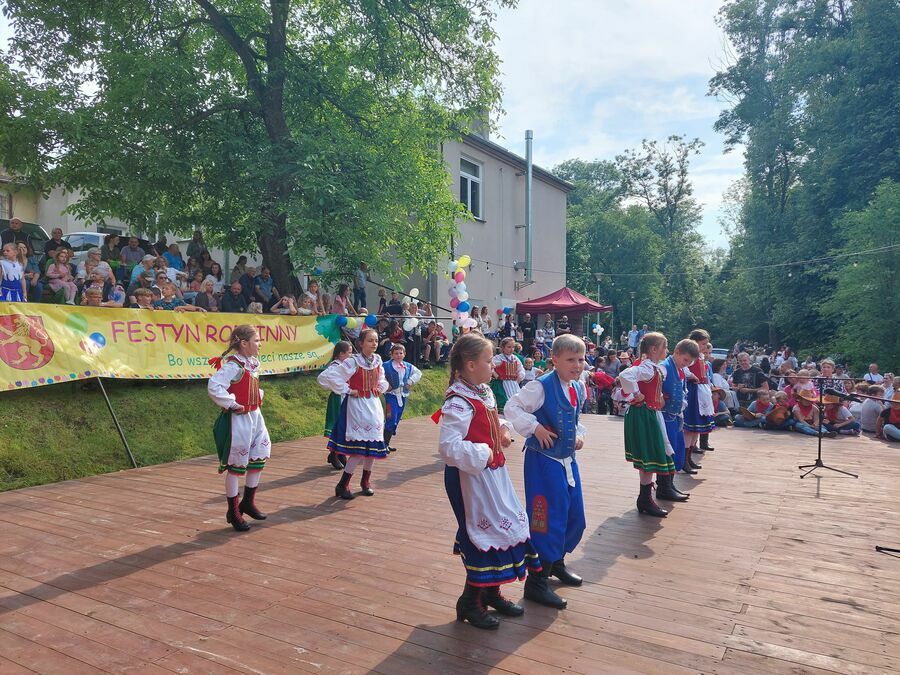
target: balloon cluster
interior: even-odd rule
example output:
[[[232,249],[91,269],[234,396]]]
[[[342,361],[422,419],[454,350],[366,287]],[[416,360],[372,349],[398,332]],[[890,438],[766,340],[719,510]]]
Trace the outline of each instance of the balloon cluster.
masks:
[[[466,273],[465,269],[472,263],[470,255],[463,255],[459,259],[448,262],[447,271],[451,278],[451,282],[448,292],[450,299],[450,306],[452,310],[452,316],[459,326],[470,329],[477,327],[477,321],[468,315],[471,308],[469,301],[469,295],[465,281]]]
[[[604,332],[604,328],[595,322],[592,326],[591,330],[594,334],[599,336],[600,335]]]
[[[505,307],[503,308],[497,308],[496,312],[498,316],[503,315],[510,315],[514,309],[510,307]]]

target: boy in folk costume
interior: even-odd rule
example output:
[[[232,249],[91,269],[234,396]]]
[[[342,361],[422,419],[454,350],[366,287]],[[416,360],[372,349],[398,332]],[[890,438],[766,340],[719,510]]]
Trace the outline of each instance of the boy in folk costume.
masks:
[[[701,354],[686,370],[687,384],[687,405],[684,418],[684,431],[686,455],[682,469],[685,473],[694,474],[702,467],[693,461],[692,455],[696,450],[701,434],[707,434],[715,429],[715,421],[710,384],[711,370],[710,366],[704,357],[704,349],[710,340],[709,333],[702,329],[694,329],[688,337],[699,345]]]
[[[357,343],[358,351],[339,365],[324,371],[320,376],[320,383],[329,388],[336,394],[345,395],[328,446],[329,451],[348,456],[341,479],[335,488],[335,496],[349,500],[355,498],[348,486],[353,474],[358,466],[362,464],[361,494],[371,496],[375,494],[370,481],[375,459],[383,459],[389,454],[384,441],[384,413],[379,396],[388,390],[389,386],[384,376],[381,358],[375,353],[378,345],[378,333],[368,328],[361,331]]]
[[[386,414],[384,433],[384,442],[390,452],[394,452],[395,448],[389,446],[392,438],[396,433],[405,408],[405,402],[410,392],[410,387],[418,383],[422,376],[422,372],[412,364],[404,361],[406,351],[403,344],[394,344],[390,349],[391,360],[384,364],[384,374],[391,389],[385,394]]]
[[[640,343],[640,360],[619,374],[624,393],[631,395],[630,405],[625,417],[625,457],[639,472],[640,490],[636,505],[640,513],[665,518],[668,512],[657,505],[652,494],[653,473],[659,478],[674,474],[673,449],[667,438],[665,421],[661,412],[664,406],[663,385],[667,370],[660,362],[666,357],[667,341],[662,333],[652,332],[644,335]],[[668,486],[668,478],[663,478],[663,483]]]
[[[519,434],[526,437],[524,468],[526,498],[532,543],[540,556],[542,571],[529,572],[525,587],[525,598],[561,610],[568,604],[549,587],[548,578],[555,575],[564,585],[580,586],[583,578],[567,570],[564,555],[573,551],[580,541],[586,525],[580,476],[575,454],[584,444],[584,427],[579,424],[580,413],[586,398],[585,388],[580,378],[584,370],[585,346],[583,341],[572,335],[563,335],[554,340],[551,352],[554,369],[526,386],[508,401],[505,416]]]
[[[208,360],[217,371],[209,381],[208,392],[213,401],[223,409],[215,423],[213,431],[219,458],[219,473],[226,472],[225,485],[228,507],[225,520],[237,531],[247,531],[251,527],[243,518],[244,514],[255,520],[264,520],[268,516],[258,510],[255,504],[255,496],[262,470],[271,452],[271,441],[260,409],[263,393],[259,386],[259,338],[255,329],[248,325],[239,325],[233,329],[228,347],[221,356]],[[246,475],[244,497],[238,502],[239,478]]]
[[[666,373],[662,385],[662,391],[664,402],[662,409],[666,437],[673,451],[672,458],[676,471],[683,469],[686,457],[683,431],[684,417],[684,409],[687,405],[686,396],[685,374],[684,369],[700,356],[700,348],[694,340],[684,339],[677,344],[673,352],[663,363]],[[674,486],[674,475],[660,472],[657,476],[657,498],[670,501],[685,501],[690,495],[679,490]]]
[[[497,402],[498,411],[503,415],[506,402],[520,390],[519,382],[523,380],[525,376],[523,363],[515,355],[516,342],[514,338],[508,337],[500,341],[500,353],[493,357],[492,362],[494,377],[490,384]]]
[[[330,391],[327,403],[324,436],[330,439],[339,415],[340,409],[344,396]],[[317,378],[317,383],[324,388],[329,388],[323,378],[324,372],[331,368],[338,366],[352,354],[352,346],[349,342],[342,340],[336,343],[333,352],[331,361]],[[327,461],[334,469],[342,470],[346,463],[346,457],[329,449]]]
[[[505,464],[503,449],[509,447],[511,440],[506,424],[499,419],[491,387],[493,345],[479,334],[468,334],[456,340],[450,355],[451,382],[442,408],[432,418],[440,423],[439,451],[446,464],[444,477],[446,491],[458,523],[454,552],[461,556],[467,576],[465,589],[456,606],[457,619],[483,629],[495,629],[499,624],[497,617],[487,613],[488,606],[505,616],[521,616],[525,609],[501,596],[499,586],[540,570],[540,561],[530,541],[527,515],[513,488]]]

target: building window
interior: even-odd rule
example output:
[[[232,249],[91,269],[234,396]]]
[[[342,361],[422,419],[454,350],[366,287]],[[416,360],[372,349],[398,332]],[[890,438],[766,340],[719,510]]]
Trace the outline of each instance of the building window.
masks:
[[[465,158],[460,158],[460,200],[468,209],[476,219],[482,219],[482,166]]]
[[[10,207],[11,197],[8,193],[0,192],[0,219],[4,220],[8,220],[11,216],[11,209]]]

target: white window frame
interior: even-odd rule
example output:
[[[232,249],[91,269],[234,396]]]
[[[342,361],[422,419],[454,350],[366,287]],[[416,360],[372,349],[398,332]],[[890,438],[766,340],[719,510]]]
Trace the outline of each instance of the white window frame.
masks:
[[[462,188],[462,179],[468,180],[466,194],[467,200],[462,202],[474,216],[477,221],[484,221],[483,205],[484,199],[484,164],[468,156],[460,155],[460,188]],[[478,194],[477,214],[472,208],[472,191],[471,186],[473,182],[477,183],[479,187]],[[477,166],[479,170],[479,176],[475,176],[470,173],[463,170],[462,165],[463,160]]]
[[[12,201],[11,194],[4,191],[0,191],[0,219],[4,219],[9,220],[12,216]]]

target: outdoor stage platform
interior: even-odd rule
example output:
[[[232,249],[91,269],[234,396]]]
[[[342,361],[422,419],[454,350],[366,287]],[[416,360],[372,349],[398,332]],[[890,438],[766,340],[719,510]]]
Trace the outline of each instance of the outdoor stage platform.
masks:
[[[733,429],[716,432],[697,480],[681,475],[677,483],[693,495],[661,521],[636,513],[637,476],[623,458],[621,419],[587,415],[588,442],[580,454],[588,524],[581,547],[567,560],[586,580],[582,587],[561,590],[571,608],[560,613],[529,603],[522,619],[504,619],[499,631],[481,631],[455,621],[454,604],[463,586],[463,566],[450,552],[456,524],[444,494],[441,463],[436,453],[437,428],[426,418],[405,421],[395,441],[400,452],[375,466],[375,497],[343,502],[332,497],[338,474],[328,467],[320,437],[277,445],[257,499],[270,518],[247,533],[235,533],[224,523],[225,501],[212,457],[0,494],[0,673],[170,672],[183,673],[377,672],[418,674],[434,672],[597,673],[900,672],[900,558],[874,552],[874,545],[900,546],[900,447],[862,438],[824,440],[826,462],[861,474],[858,480],[826,471],[800,481],[797,467],[815,456],[815,438]],[[507,463],[522,496],[520,438]],[[504,587],[513,600],[521,598],[521,583]]]

